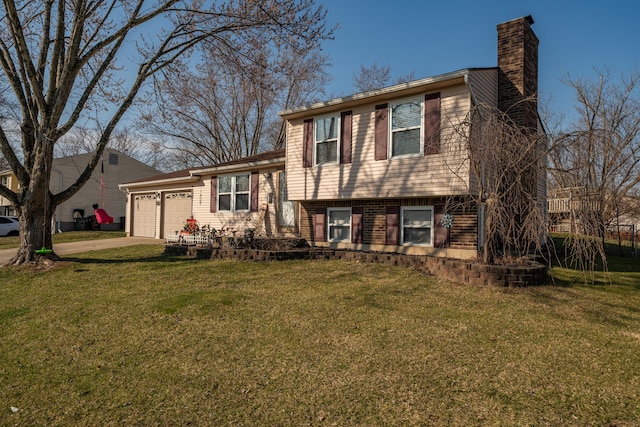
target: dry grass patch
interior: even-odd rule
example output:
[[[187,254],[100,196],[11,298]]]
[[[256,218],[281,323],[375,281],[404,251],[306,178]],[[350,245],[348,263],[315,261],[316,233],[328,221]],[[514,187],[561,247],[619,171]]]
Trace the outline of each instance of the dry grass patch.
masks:
[[[162,247],[141,246],[83,254],[62,268],[40,274],[25,270],[0,270],[0,403],[0,424],[23,425],[298,425],[640,425],[640,339],[640,297],[634,288],[625,286],[519,289],[481,288],[448,284],[403,268],[336,261],[300,261],[265,263],[190,260],[162,255]]]

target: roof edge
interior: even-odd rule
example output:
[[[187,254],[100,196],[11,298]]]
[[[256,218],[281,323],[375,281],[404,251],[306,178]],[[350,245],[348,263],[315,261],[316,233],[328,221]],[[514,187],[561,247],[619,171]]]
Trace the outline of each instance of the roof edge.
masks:
[[[277,114],[286,119],[319,109],[331,107],[336,107],[340,105],[360,102],[407,91],[425,86],[444,82],[458,78],[463,78],[473,69],[467,68],[465,69],[425,78],[370,91],[355,94],[326,101],[281,111]]]

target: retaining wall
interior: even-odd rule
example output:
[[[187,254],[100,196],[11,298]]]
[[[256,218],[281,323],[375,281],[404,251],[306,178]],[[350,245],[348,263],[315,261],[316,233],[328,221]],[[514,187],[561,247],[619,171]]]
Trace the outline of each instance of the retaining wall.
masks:
[[[547,283],[547,271],[545,266],[536,262],[529,262],[525,265],[484,265],[471,260],[465,260],[415,255],[350,251],[319,248],[301,248],[278,251],[251,249],[233,249],[201,248],[172,245],[167,245],[165,253],[176,255],[185,255],[201,259],[231,259],[247,261],[277,261],[295,259],[336,259],[403,266],[415,269],[456,283],[505,287],[515,287],[538,286]]]

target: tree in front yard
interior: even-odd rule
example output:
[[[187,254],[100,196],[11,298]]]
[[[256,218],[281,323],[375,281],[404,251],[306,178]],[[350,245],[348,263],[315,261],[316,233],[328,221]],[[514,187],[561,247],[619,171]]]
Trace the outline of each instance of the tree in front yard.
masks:
[[[448,161],[450,169],[460,177],[462,182],[468,183],[468,194],[460,198],[453,198],[449,203],[452,209],[477,209],[484,222],[481,251],[483,262],[492,264],[542,251],[545,244],[546,228],[545,206],[546,201],[540,189],[541,174],[546,174],[547,139],[545,135],[536,129],[526,129],[514,123],[508,114],[488,105],[480,104],[472,109],[465,118],[452,124],[454,130],[449,141],[453,151]],[[469,170],[469,177],[461,172]]]
[[[325,26],[325,11],[311,0],[230,0],[225,2],[122,0],[33,1],[29,0],[2,0],[0,11],[0,87],[10,87],[9,107],[0,109],[0,147],[21,188],[15,192],[0,185],[0,193],[16,207],[20,221],[20,247],[12,263],[21,264],[38,260],[37,248],[51,248],[51,219],[56,206],[73,196],[90,178],[114,130],[141,92],[144,83],[159,75],[178,60],[187,61],[196,46],[208,40],[225,46],[257,31],[295,47],[301,45],[314,45],[332,33]],[[92,121],[100,131],[92,150],[92,156],[74,183],[57,194],[49,190],[55,145],[76,126]],[[236,45],[239,57],[243,54],[241,45]],[[11,139],[14,131],[19,135],[18,141]]]

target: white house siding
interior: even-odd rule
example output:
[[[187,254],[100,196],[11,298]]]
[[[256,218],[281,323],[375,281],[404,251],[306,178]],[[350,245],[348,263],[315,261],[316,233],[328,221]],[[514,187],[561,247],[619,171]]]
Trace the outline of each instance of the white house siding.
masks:
[[[374,104],[354,108],[352,119],[352,163],[347,164],[302,168],[303,132],[303,118],[296,119],[289,122],[287,133],[287,156],[286,169],[289,200],[321,200],[435,196],[453,194],[465,194],[468,190],[468,169],[465,165],[466,156],[460,156],[459,147],[453,147],[453,124],[465,116],[470,107],[469,93],[465,84],[441,90],[441,154],[411,158],[374,161]]]
[[[194,188],[193,199],[193,214],[199,225],[209,225],[217,230],[226,229],[242,233],[247,228],[254,229],[257,236],[273,236],[280,232],[277,223],[276,211],[277,207],[277,168],[259,170],[258,193],[258,212],[210,212],[211,194],[211,176],[203,176],[201,182],[202,186]],[[237,171],[221,173],[220,175],[231,173],[240,173]]]

